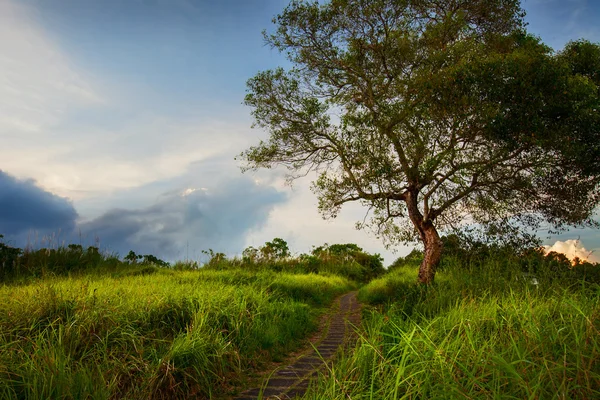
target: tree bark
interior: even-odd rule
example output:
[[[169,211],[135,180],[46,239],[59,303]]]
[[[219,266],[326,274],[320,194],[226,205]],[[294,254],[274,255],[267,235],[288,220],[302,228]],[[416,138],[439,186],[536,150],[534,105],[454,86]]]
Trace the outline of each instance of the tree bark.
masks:
[[[442,250],[442,243],[438,233],[432,223],[425,223],[421,232],[422,232],[422,238],[424,245],[424,258],[419,268],[418,279],[421,284],[431,284],[434,280],[436,270],[441,258]]]
[[[410,192],[406,199],[407,208],[410,219],[418,231],[424,246],[424,258],[419,268],[418,281],[423,284],[431,284],[434,280],[436,269],[440,262],[442,251],[442,243],[438,233],[432,221],[425,220],[418,207],[417,198],[418,200],[418,191]]]

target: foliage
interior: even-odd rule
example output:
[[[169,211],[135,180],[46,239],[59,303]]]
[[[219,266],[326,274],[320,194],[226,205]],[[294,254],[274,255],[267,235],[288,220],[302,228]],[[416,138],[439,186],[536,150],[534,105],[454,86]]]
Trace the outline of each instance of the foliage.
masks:
[[[319,198],[319,208],[325,217],[335,217],[344,203],[360,201],[373,213],[371,221],[358,226],[370,226],[390,244],[419,238],[424,243],[424,260],[418,275],[423,283],[432,281],[442,248],[437,230],[451,230],[467,219],[483,225],[512,226],[537,226],[546,220],[554,230],[573,225],[594,225],[593,210],[600,200],[600,107],[599,84],[600,46],[584,41],[573,42],[558,54],[524,30],[523,13],[518,0],[435,1],[425,0],[402,2],[389,0],[312,2],[295,0],[275,19],[276,31],[265,35],[267,43],[287,55],[293,68],[260,72],[248,82],[246,104],[252,107],[255,125],[270,132],[269,139],[241,154],[248,168],[287,166],[291,180],[316,170],[320,174],[313,187]]]
[[[18,269],[19,263],[19,258],[22,254],[22,250],[8,245],[2,242],[4,236],[0,234],[0,277],[6,277],[4,276],[14,275]]]
[[[260,256],[259,249],[256,248],[252,246],[250,246],[243,250],[242,255],[242,259],[246,262],[257,262]]]
[[[359,298],[373,306],[363,313],[363,332],[356,346],[337,359],[336,366],[320,377],[319,382],[304,398],[317,399],[486,398],[597,398],[600,393],[600,264],[572,265],[562,257],[533,250],[529,253],[491,253],[467,260],[448,255],[434,285],[422,286],[414,281],[415,266],[399,266],[390,273],[369,283],[360,290]],[[536,266],[532,276],[530,266]]]
[[[286,241],[280,238],[276,238],[270,242],[266,242],[264,246],[259,249],[264,259],[284,259],[291,256],[288,245]]]
[[[80,244],[71,244],[55,248],[25,249],[14,248],[0,241],[0,279],[6,282],[23,278],[52,276],[59,275],[67,275],[75,273],[84,273],[92,271],[114,271],[121,269],[126,270],[128,265],[153,266],[164,268],[170,267],[169,263],[162,260],[153,255],[137,255],[134,251],[130,251],[123,259],[123,262],[119,261],[118,257],[112,254],[104,254],[98,247],[90,246],[85,250]],[[0,240],[4,236],[0,235]]]
[[[439,271],[460,271],[475,278],[483,276],[488,276],[484,284],[497,285],[508,276],[517,279],[529,276],[549,282],[559,282],[570,285],[574,283],[584,281],[588,283],[600,284],[600,266],[577,258],[571,262],[564,254],[553,252],[546,253],[545,249],[537,242],[517,246],[510,240],[500,243],[475,240],[471,237],[452,234],[442,237],[445,251],[440,264]],[[421,261],[423,256],[421,251],[415,249],[405,257],[400,257],[387,268],[392,277],[399,268],[405,271],[416,268]],[[374,287],[382,288],[382,281],[393,286],[394,278],[385,277],[379,282],[373,282]],[[383,301],[390,301],[396,298],[389,293],[385,295],[376,295]],[[396,288],[388,287],[385,291],[395,292]],[[497,274],[497,280],[492,274]],[[481,274],[484,269],[487,273]]]
[[[250,246],[243,251],[242,258],[248,262],[272,262],[289,258],[291,255],[287,242],[280,238],[274,238],[271,242],[268,241],[262,246],[257,249],[252,246]]]
[[[27,283],[0,286],[0,399],[73,398],[115,399],[163,399],[233,397],[232,385],[239,385],[269,362],[280,360],[284,354],[294,350],[316,327],[320,310],[340,294],[353,288],[353,284],[343,277],[279,273],[268,270],[253,272],[238,268],[225,271],[210,270],[178,271],[147,265],[123,263],[123,268],[111,273],[97,274],[84,273],[67,277],[48,277]]]
[[[382,261],[382,257],[378,254],[369,254],[355,244],[342,244],[324,245],[313,249],[312,254],[301,254],[295,258],[291,256],[287,243],[281,239],[276,238],[271,242],[266,242],[265,246],[257,248],[250,246],[243,251],[241,259],[224,259],[223,262],[216,264],[209,261],[204,268],[227,269],[240,267],[249,270],[258,270],[269,269],[277,272],[331,274],[343,276],[357,282],[366,282],[381,274],[385,271]]]
[[[329,245],[325,244],[316,248],[312,251],[312,255],[320,259],[326,260],[332,258],[335,263],[335,259],[339,262],[348,261],[353,261],[365,268],[365,274],[364,281],[368,281],[382,274],[385,270],[383,266],[383,258],[378,254],[374,254],[372,255],[365,252],[357,244],[335,244]]]
[[[393,263],[388,266],[387,271],[389,272],[400,267],[407,266],[407,265],[415,267],[419,265],[423,260],[423,252],[417,249],[413,249],[409,254],[403,257],[401,256],[396,259]]]
[[[209,260],[205,266],[217,269],[221,269],[227,265],[227,258],[225,254],[221,252],[214,252],[212,248],[207,251],[203,249],[202,253],[208,256]]]
[[[566,289],[582,285],[600,285],[600,265],[577,259],[574,263],[563,254],[554,252],[545,253],[544,248],[534,247],[522,250],[495,245],[478,244],[467,249],[456,245],[457,236],[452,235],[443,238],[447,248],[440,265],[442,285],[448,287],[448,275],[454,281],[467,282],[470,289],[483,291],[487,289],[499,292],[507,290],[514,284],[538,282],[534,285],[551,284]],[[419,251],[415,250],[408,256],[396,260],[385,275],[368,283],[361,291],[364,300],[373,304],[384,304],[390,302],[404,302],[406,294],[412,290],[406,286],[413,283],[408,278],[420,262]],[[455,289],[464,295],[466,290],[457,284]]]
[[[0,279],[7,281],[19,278],[30,277],[41,277],[49,275],[64,275],[81,272],[93,269],[100,269],[104,268],[113,269],[119,265],[119,260],[116,256],[102,254],[97,247],[91,246],[85,249],[80,245],[73,244],[56,248],[28,249],[23,250],[0,243]]]
[[[331,245],[325,244],[325,245],[317,247],[313,249],[312,254],[316,256],[323,254],[327,254],[337,256],[350,256],[356,253],[363,252],[362,248],[355,244],[335,244]]]
[[[175,270],[179,271],[190,270],[196,270],[201,267],[200,266],[197,261],[185,260],[187,261],[177,261],[173,264],[172,268]]]
[[[170,265],[169,263],[156,257],[156,256],[150,254],[146,255],[137,255],[133,250],[129,250],[131,251],[124,257],[124,261],[135,264],[139,262],[141,264],[152,265],[156,265],[162,267],[169,267]]]

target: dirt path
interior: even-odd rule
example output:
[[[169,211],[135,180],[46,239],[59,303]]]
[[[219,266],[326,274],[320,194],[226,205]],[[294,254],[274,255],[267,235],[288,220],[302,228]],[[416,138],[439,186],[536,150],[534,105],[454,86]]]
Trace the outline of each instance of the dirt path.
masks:
[[[301,356],[286,365],[279,367],[265,379],[261,386],[245,391],[233,399],[238,400],[275,399],[292,399],[305,393],[311,380],[326,364],[331,362],[339,347],[347,344],[354,340],[356,335],[355,329],[360,323],[360,305],[357,300],[357,292],[350,292],[340,297],[337,302],[338,308],[336,312],[331,314],[328,329],[324,330],[321,337],[314,345],[316,349],[312,348]]]

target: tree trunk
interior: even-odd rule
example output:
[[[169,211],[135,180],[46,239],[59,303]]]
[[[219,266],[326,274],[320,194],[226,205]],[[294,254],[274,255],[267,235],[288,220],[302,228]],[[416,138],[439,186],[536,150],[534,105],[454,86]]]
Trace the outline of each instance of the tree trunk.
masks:
[[[414,191],[409,193],[406,199],[407,208],[410,219],[418,231],[424,246],[424,258],[420,266],[418,276],[418,281],[423,284],[431,284],[434,280],[436,269],[440,262],[442,251],[442,243],[438,233],[431,221],[425,220],[417,205],[418,192]]]
[[[419,268],[418,279],[421,284],[429,284],[433,283],[434,278],[437,266],[438,266],[441,258],[442,250],[442,242],[434,226],[430,223],[426,223],[420,231],[424,245],[424,258]]]

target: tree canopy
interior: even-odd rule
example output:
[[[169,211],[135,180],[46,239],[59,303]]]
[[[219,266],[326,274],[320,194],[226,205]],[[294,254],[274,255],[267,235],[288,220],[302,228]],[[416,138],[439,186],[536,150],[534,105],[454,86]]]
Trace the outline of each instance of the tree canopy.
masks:
[[[251,107],[256,127],[266,129],[271,137],[242,153],[248,168],[286,166],[291,180],[315,171],[319,174],[312,186],[319,199],[319,209],[325,217],[335,217],[345,203],[359,201],[367,207],[372,218],[364,225],[372,228],[390,244],[418,239],[424,243],[424,259],[418,274],[422,283],[432,283],[443,247],[437,230],[451,230],[467,222],[485,224],[510,221],[521,226],[537,226],[544,221],[557,229],[574,225],[594,225],[594,208],[600,200],[600,46],[581,39],[556,52],[526,32],[519,0],[334,0],[324,3],[294,0],[274,20],[276,31],[265,35],[267,43],[287,55],[293,68],[262,71],[249,80],[245,103]]]

